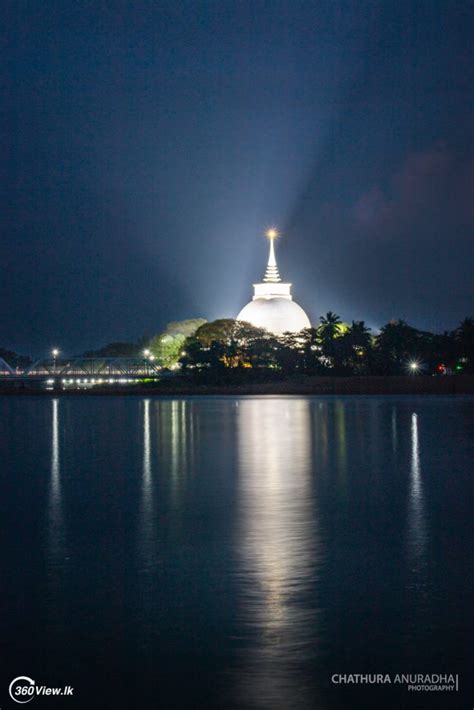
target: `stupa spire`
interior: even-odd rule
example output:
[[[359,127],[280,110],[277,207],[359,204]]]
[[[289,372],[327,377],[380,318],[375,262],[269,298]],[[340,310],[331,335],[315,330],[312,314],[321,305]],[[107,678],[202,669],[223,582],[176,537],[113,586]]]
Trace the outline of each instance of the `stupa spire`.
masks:
[[[269,229],[266,234],[270,242],[267,268],[262,282],[253,284],[254,292],[252,300],[238,313],[237,320],[248,322],[257,327],[264,328],[271,333],[280,335],[286,332],[296,333],[306,328],[310,328],[311,324],[305,312],[293,299],[291,293],[291,283],[281,281],[276,261],[274,242],[278,235],[276,229]]]
[[[276,261],[274,246],[274,241],[278,235],[278,233],[275,229],[271,229],[267,231],[266,235],[269,240],[270,244],[269,255],[267,266],[263,280],[264,282],[269,283],[277,283],[281,281]]]

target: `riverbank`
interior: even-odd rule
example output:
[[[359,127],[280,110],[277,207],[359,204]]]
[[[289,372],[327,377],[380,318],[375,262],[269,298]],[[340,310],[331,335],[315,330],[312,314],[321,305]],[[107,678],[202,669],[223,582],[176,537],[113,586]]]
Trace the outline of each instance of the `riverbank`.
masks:
[[[128,395],[163,396],[211,395],[389,395],[405,394],[458,395],[474,394],[474,375],[438,376],[437,377],[419,376],[378,376],[356,377],[303,377],[267,382],[205,384],[183,379],[170,379],[147,385],[142,384],[114,385],[97,385],[88,389],[47,389],[22,383],[2,383],[0,387],[0,395],[22,396],[27,395],[47,396]]]

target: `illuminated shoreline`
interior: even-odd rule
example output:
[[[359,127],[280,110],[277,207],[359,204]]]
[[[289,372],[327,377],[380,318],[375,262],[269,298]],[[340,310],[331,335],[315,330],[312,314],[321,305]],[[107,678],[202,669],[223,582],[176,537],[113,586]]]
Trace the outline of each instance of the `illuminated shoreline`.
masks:
[[[415,395],[419,394],[444,395],[474,395],[474,375],[458,375],[437,377],[390,376],[340,377],[302,377],[270,382],[224,383],[205,384],[180,380],[157,383],[152,386],[132,385],[118,387],[113,385],[98,385],[89,389],[65,389],[59,388],[43,389],[31,387],[14,387],[12,383],[4,383],[0,390],[0,395],[81,396],[99,395],[146,396],[267,395],[389,395]]]

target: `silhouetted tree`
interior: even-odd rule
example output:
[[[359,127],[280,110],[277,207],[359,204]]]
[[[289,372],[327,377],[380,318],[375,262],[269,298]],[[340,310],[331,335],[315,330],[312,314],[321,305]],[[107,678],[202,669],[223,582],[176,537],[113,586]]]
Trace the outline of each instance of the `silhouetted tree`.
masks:
[[[323,353],[330,359],[332,366],[333,374],[368,374],[372,364],[372,337],[370,333],[370,329],[366,327],[364,321],[352,321],[352,324],[343,328],[340,327],[333,338],[329,341],[323,343]]]
[[[303,369],[306,374],[322,374],[325,369],[321,360],[322,352],[322,347],[320,334],[318,328],[306,328],[300,334],[300,338],[302,342],[303,364]]]
[[[419,361],[421,353],[423,349],[423,345],[421,333],[402,320],[393,320],[382,327],[379,335],[375,338],[376,368],[379,372],[387,374],[406,374],[408,370],[408,363],[413,360]]]
[[[454,371],[463,367],[472,368],[473,356],[473,320],[468,318],[455,331],[438,335],[415,329],[402,320],[393,320],[383,326],[379,334],[374,337],[363,321],[353,321],[350,325],[342,323],[336,314],[329,312],[321,320],[320,327],[303,330],[299,333],[286,333],[278,337],[248,323],[224,319],[205,324],[198,329],[193,337],[187,339],[184,346],[185,354],[181,358],[182,367],[198,371],[212,370],[219,371],[256,370],[280,373],[287,376],[297,373],[343,375],[390,374],[407,374],[411,360],[420,363],[420,372],[435,373],[437,365],[442,362]]]
[[[180,361],[184,368],[197,368],[198,370],[210,367],[239,368],[247,368],[259,366],[269,367],[274,361],[275,340],[269,333],[246,322],[229,319],[222,319],[202,325],[190,339],[183,346],[183,354]]]
[[[474,371],[474,318],[466,317],[455,331],[454,336],[459,360],[464,363],[464,370],[468,372]]]
[[[277,339],[276,360],[277,367],[286,375],[303,370],[304,364],[304,348],[303,339],[299,333],[285,333]]]
[[[205,346],[209,346],[214,342],[229,343],[235,339],[240,329],[239,322],[234,319],[219,319],[214,321],[208,322],[199,327],[195,333],[195,337]]]
[[[347,357],[347,345],[342,338],[348,327],[341,322],[339,316],[330,311],[326,315],[320,317],[320,324],[318,331],[321,347],[321,353],[320,362],[322,367],[333,374],[346,374],[347,369],[344,364]]]

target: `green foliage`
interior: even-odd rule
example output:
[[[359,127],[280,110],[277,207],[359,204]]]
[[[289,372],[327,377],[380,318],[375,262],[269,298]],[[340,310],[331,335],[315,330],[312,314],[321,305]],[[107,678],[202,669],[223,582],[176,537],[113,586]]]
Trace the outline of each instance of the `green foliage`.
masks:
[[[411,360],[419,364],[419,371],[428,374],[440,374],[440,365],[451,374],[474,373],[474,319],[466,317],[454,331],[437,334],[421,331],[400,320],[392,320],[383,326],[378,335],[373,336],[363,321],[353,321],[350,325],[342,322],[337,314],[330,312],[320,318],[319,326],[306,329],[298,333],[287,333],[278,337],[247,322],[225,319],[208,322],[204,319],[191,319],[169,323],[163,332],[150,340],[143,338],[134,343],[114,342],[99,349],[85,352],[82,357],[96,358],[115,357],[141,357],[146,347],[162,367],[173,368],[179,363],[184,372],[216,380],[223,379],[237,381],[268,379],[296,374],[311,375],[342,375],[407,374]],[[31,364],[31,358],[0,348],[0,355],[10,366],[23,368]]]
[[[203,325],[198,329],[193,337],[189,338],[185,345],[181,363],[184,368],[190,368],[200,370],[207,368],[248,368],[262,365],[269,366],[273,356],[271,343],[274,338],[263,329],[257,328],[248,323],[229,319],[221,319]]]
[[[176,364],[181,356],[181,352],[186,341],[186,336],[178,333],[174,335],[164,334],[157,336],[151,341],[149,349],[156,359],[157,363],[163,367],[169,368]]]
[[[409,362],[414,361],[420,364],[420,372],[435,375],[441,362],[450,373],[472,372],[474,363],[474,319],[467,318],[452,332],[434,334],[418,330],[402,320],[393,320],[383,326],[378,335],[374,336],[363,321],[354,321],[350,324],[343,323],[337,314],[330,312],[320,318],[320,326],[306,329],[298,333],[287,333],[278,337],[249,323],[228,319],[220,319],[212,322],[196,319],[169,323],[164,332],[156,336],[148,343],[112,343],[99,350],[86,353],[89,357],[133,356],[142,355],[146,346],[159,364],[172,369],[179,363],[185,373],[217,379],[266,377],[271,378],[296,374],[313,375],[342,375],[407,374]],[[13,365],[12,359],[4,356],[6,361]]]
[[[373,335],[363,321],[354,321],[350,324],[344,324],[336,314],[330,312],[321,318],[319,327],[306,329],[298,333],[289,333],[276,337],[264,330],[230,319],[221,319],[201,326],[192,337],[187,339],[180,362],[185,371],[196,373],[229,371],[237,369],[248,370],[270,371],[285,376],[293,374],[326,375],[407,374],[409,362],[414,360],[421,363],[421,372],[434,373],[439,362],[445,363],[447,368],[455,372],[467,372],[472,367],[473,355],[473,319],[466,319],[454,332],[437,335],[420,331],[401,320],[391,321],[385,325],[377,336]]]
[[[225,319],[206,324],[197,330],[194,337],[189,339],[185,346],[185,354],[180,361],[184,368],[196,372],[212,369],[235,368],[257,368],[277,371],[284,375],[295,373],[308,374],[347,374],[354,373],[363,374],[369,371],[372,342],[370,331],[362,321],[354,322],[350,326],[342,323],[337,315],[330,312],[321,318],[320,328],[310,328],[297,333],[286,333],[279,337],[274,336],[263,330],[246,323]]]
[[[260,332],[260,329],[255,329],[249,324],[244,324],[233,319],[219,319],[212,322],[206,323],[199,328],[195,334],[197,339],[204,347],[210,347],[214,341],[228,345],[240,339],[240,335],[243,331],[247,327]]]
[[[148,349],[156,359],[157,363],[163,367],[169,368],[174,366],[179,360],[186,342],[187,338],[192,337],[196,331],[206,323],[205,319],[198,318],[181,321],[172,322],[167,325],[164,332],[154,337],[148,345]]]
[[[330,311],[325,316],[321,316],[320,318],[319,335],[322,342],[329,342],[340,335],[342,323],[339,316]]]

